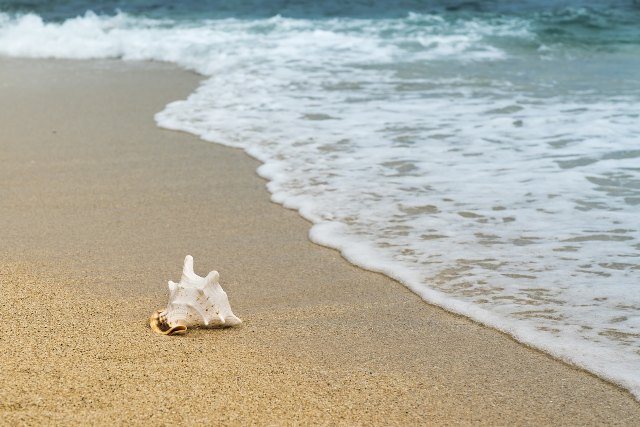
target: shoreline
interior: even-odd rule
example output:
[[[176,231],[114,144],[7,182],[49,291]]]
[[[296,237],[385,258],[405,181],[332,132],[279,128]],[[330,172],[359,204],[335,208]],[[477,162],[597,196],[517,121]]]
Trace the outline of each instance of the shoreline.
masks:
[[[239,150],[205,142],[191,135],[157,128],[152,117],[169,102],[190,94],[200,77],[166,64],[1,59],[0,125],[5,131],[1,161],[0,219],[4,237],[0,246],[0,280],[7,296],[0,317],[15,328],[0,339],[9,356],[3,362],[0,414],[8,422],[95,423],[132,422],[288,423],[401,424],[413,423],[554,424],[631,424],[640,417],[640,406],[627,391],[516,342],[507,335],[430,305],[396,281],[349,264],[337,253],[308,241],[309,224],[295,212],[271,203],[264,181],[254,173],[259,163]],[[198,274],[216,268],[236,314],[246,322],[239,328],[220,331],[194,330],[184,338],[154,336],[146,326],[147,315],[167,302],[166,281],[178,279],[184,255],[193,254]]]

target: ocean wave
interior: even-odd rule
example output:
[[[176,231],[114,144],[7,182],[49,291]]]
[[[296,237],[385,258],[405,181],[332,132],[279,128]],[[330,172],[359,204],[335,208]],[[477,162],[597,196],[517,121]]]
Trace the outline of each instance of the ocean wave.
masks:
[[[306,50],[334,48],[340,53],[357,61],[366,50],[374,62],[391,62],[401,57],[407,51],[418,53],[422,59],[436,60],[441,58],[465,60],[499,59],[505,54],[483,40],[488,36],[507,36],[528,37],[525,29],[513,22],[492,22],[486,25],[480,22],[450,23],[435,16],[410,16],[413,27],[408,28],[404,20],[387,20],[371,27],[364,21],[325,20],[320,26],[307,21],[284,18],[278,16],[264,20],[250,21],[232,19],[191,22],[180,22],[133,17],[123,13],[112,16],[101,16],[88,11],[83,15],[60,23],[46,22],[38,15],[30,14],[15,16],[0,12],[0,54],[38,58],[71,58],[75,59],[120,58],[128,60],[156,60],[173,62],[207,75],[211,73],[212,63],[232,56],[221,45],[231,43],[237,43],[245,52],[235,52],[235,58],[250,53],[251,46],[241,45],[246,39],[255,36],[261,48],[275,48],[274,54],[287,55],[296,61],[301,58],[301,47]]]

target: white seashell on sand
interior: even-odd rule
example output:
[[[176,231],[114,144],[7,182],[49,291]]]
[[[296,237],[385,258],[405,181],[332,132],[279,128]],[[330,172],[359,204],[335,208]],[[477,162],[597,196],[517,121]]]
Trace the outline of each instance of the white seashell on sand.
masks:
[[[150,317],[149,322],[151,329],[155,332],[166,335],[185,334],[188,327],[204,326],[221,327],[235,326],[241,323],[240,319],[234,315],[230,307],[227,295],[219,283],[219,275],[217,271],[212,271],[205,277],[198,276],[193,270],[193,257],[186,255],[182,275],[179,283],[168,282],[170,291],[169,302],[165,309],[158,310]]]

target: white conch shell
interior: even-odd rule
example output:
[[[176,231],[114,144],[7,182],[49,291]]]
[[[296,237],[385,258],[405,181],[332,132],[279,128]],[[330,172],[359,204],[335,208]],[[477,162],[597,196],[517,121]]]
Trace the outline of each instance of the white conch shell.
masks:
[[[185,259],[182,276],[179,283],[168,282],[170,293],[168,306],[163,310],[157,310],[150,318],[150,326],[154,332],[169,335],[186,333],[186,328],[194,326],[210,326],[225,327],[239,325],[242,321],[234,315],[230,307],[227,295],[218,282],[219,276],[218,271],[212,271],[204,278],[199,276],[194,272],[192,256],[187,255]]]

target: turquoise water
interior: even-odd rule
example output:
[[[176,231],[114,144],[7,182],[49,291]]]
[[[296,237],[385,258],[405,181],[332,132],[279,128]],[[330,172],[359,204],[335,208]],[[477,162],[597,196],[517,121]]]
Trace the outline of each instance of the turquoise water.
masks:
[[[23,57],[168,61],[208,76],[199,89],[186,100],[173,102],[155,117],[160,126],[188,131],[211,141],[242,148],[265,164],[257,171],[268,180],[273,200],[297,211],[315,224],[310,233],[312,241],[339,249],[352,263],[393,276],[430,302],[475,319],[620,384],[640,396],[640,58],[640,6],[634,1],[599,2],[597,8],[580,1],[470,2],[353,2],[181,1],[179,9],[168,2],[101,2],[99,7],[86,2],[0,2],[0,54]]]

